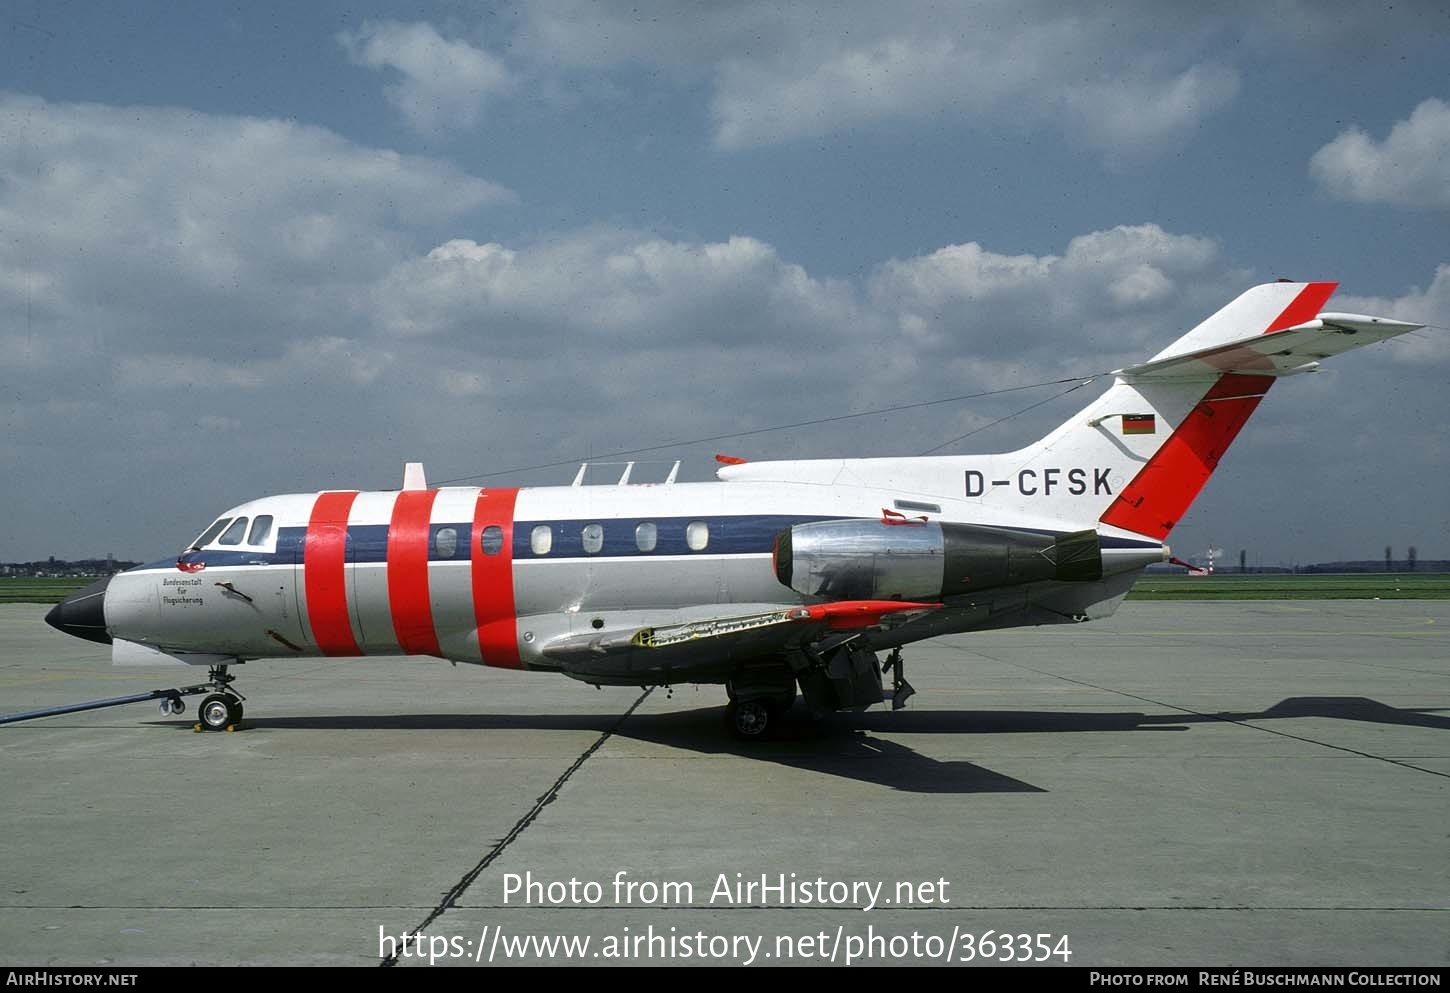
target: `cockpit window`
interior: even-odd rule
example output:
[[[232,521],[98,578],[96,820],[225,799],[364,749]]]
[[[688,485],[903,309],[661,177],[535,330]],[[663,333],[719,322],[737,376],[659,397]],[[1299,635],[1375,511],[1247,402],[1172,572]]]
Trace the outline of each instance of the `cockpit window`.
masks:
[[[211,543],[231,522],[232,518],[221,518],[215,522],[199,537],[190,545],[188,549],[200,549]]]
[[[261,545],[266,543],[270,535],[273,522],[273,515],[260,515],[254,519],[247,541],[249,545]]]
[[[237,545],[241,543],[246,533],[248,520],[246,517],[239,517],[225,530],[217,543],[224,545]]]

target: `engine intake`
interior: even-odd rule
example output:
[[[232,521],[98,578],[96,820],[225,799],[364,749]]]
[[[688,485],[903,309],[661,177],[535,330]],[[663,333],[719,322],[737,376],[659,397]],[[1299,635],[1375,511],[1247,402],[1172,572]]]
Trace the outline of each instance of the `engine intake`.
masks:
[[[863,520],[839,520],[800,524],[778,533],[773,546],[774,570],[780,582],[800,594],[835,599],[931,599],[961,595],[996,587],[1039,581],[1096,581],[1104,576],[1100,536],[1091,529],[1058,536],[991,526],[928,522],[903,525]]]

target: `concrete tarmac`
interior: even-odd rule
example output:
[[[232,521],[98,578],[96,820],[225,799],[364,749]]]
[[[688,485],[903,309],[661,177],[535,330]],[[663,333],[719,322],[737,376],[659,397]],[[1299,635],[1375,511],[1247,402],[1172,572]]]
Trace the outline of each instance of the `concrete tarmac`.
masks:
[[[811,720],[797,709],[778,740],[746,747],[722,729],[723,689],[596,690],[566,679],[397,659],[255,663],[234,670],[247,701],[246,728],[235,733],[193,734],[196,697],[178,718],[145,703],[0,728],[0,965],[377,964],[393,951],[398,965],[502,963],[528,939],[588,938],[587,948],[524,946],[521,960],[597,965],[612,962],[857,962],[983,961],[985,932],[997,962],[1023,953],[1073,965],[1450,965],[1450,601],[1352,602],[1129,603],[1107,622],[949,637],[907,648],[907,674],[919,692],[907,709]],[[43,624],[44,606],[0,606],[0,713],[196,682],[194,669],[111,669],[106,648],[67,638]]]

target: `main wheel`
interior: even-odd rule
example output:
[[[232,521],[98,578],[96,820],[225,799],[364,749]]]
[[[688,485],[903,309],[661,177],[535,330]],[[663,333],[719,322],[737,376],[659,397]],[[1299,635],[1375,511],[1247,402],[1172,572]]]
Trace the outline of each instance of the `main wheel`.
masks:
[[[766,737],[771,728],[774,709],[768,700],[760,698],[752,698],[743,700],[732,701],[727,708],[727,723],[732,734],[740,740],[749,741],[757,741]]]
[[[234,709],[235,704],[233,698],[222,694],[213,694],[203,700],[198,712],[200,722],[204,729],[216,731],[224,730],[230,724],[235,723],[234,714]]]

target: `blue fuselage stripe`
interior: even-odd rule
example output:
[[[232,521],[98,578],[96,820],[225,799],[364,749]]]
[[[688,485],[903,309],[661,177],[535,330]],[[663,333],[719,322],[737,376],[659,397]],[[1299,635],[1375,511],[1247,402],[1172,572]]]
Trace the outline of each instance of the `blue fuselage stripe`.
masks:
[[[561,560],[603,557],[648,557],[666,555],[747,555],[771,553],[775,536],[794,525],[844,518],[791,515],[745,515],[716,517],[625,518],[594,520],[515,521],[512,553],[514,560]],[[307,527],[280,527],[275,551],[211,548],[186,554],[187,561],[213,566],[282,565],[299,563]],[[472,522],[430,524],[429,562],[470,561],[470,544],[474,539]],[[351,563],[386,563],[389,524],[350,525],[347,530],[347,561]],[[697,520],[708,524],[708,541],[702,550],[691,550],[686,543],[686,527]],[[534,555],[531,546],[532,531],[542,525],[552,529],[551,549],[546,555]],[[1102,548],[1157,548],[1156,542],[1105,536],[1100,538]],[[586,553],[583,544],[584,527],[595,524],[603,528],[603,543],[598,553]],[[648,552],[639,550],[635,531],[642,522],[656,525],[656,545]],[[137,567],[135,571],[176,568],[176,559],[170,558]],[[1019,529],[1052,536],[1063,532],[1035,529]],[[438,537],[440,532],[452,530],[452,539]]]

